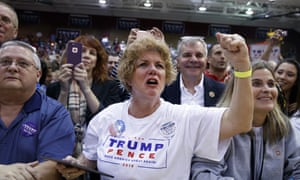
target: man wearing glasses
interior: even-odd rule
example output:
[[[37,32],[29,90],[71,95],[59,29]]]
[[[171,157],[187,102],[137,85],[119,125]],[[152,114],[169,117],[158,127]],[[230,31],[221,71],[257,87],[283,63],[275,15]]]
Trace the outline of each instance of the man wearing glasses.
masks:
[[[35,48],[24,42],[20,41],[7,41],[1,45],[0,50],[0,179],[16,179],[20,180],[59,179],[59,175],[56,170],[56,163],[49,161],[45,161],[44,157],[49,157],[59,159],[71,154],[73,150],[75,138],[72,121],[68,112],[63,105],[45,95],[36,89],[36,85],[41,75],[41,65],[38,57],[36,53]]]
[[[18,18],[16,13],[14,9],[10,6],[9,5],[2,2],[0,2],[0,45],[4,42],[10,40],[12,40],[16,38],[18,33]]]

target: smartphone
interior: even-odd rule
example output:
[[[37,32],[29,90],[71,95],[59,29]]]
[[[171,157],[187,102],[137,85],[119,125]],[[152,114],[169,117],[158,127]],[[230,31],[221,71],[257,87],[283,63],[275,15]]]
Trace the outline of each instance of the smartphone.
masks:
[[[144,38],[148,36],[151,36],[151,33],[148,31],[139,30],[138,32],[137,30],[137,34],[136,37],[137,35],[136,39],[140,39]]]
[[[88,167],[86,166],[81,165],[70,162],[65,160],[53,158],[47,157],[42,157],[43,159],[53,161],[58,163],[61,164],[65,165],[67,167],[73,167],[93,173],[98,174],[105,176],[107,176],[113,178],[114,178],[114,176],[109,174],[104,173]]]
[[[77,42],[69,42],[67,48],[67,63],[72,64],[75,66],[76,65],[80,63],[82,58],[82,44]]]

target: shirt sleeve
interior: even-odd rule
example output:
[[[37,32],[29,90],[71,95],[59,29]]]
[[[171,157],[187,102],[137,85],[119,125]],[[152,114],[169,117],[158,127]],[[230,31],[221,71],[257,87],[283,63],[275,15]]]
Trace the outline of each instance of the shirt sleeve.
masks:
[[[205,108],[205,110],[200,112],[197,119],[197,117],[192,117],[195,118],[191,124],[190,128],[191,128],[191,132],[195,132],[194,137],[195,135],[195,139],[194,154],[199,157],[208,159],[216,161],[220,161],[224,156],[228,147],[230,142],[230,138],[220,141],[219,139],[221,124],[222,117],[224,112],[227,108]],[[196,127],[197,129],[196,130],[192,130],[192,129]]]
[[[90,160],[97,160],[97,154],[98,142],[97,129],[96,130],[97,125],[96,121],[94,119],[89,123],[86,134],[85,135],[83,146],[83,153],[86,158]]]
[[[43,156],[48,157],[60,159],[72,154],[74,148],[75,142],[75,137],[72,120],[68,112],[63,105],[49,101],[47,103],[48,105],[46,109],[42,114],[43,123],[42,124],[41,131],[38,138],[39,138],[38,149],[39,157],[38,157],[40,161],[44,161]]]

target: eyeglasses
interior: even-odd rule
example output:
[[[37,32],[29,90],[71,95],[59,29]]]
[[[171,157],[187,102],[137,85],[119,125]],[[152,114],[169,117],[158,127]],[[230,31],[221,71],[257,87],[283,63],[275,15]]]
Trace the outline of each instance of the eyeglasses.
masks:
[[[37,54],[36,53],[36,48],[25,42],[16,40],[11,40],[13,41],[8,41],[2,44],[0,48],[0,52],[7,47],[12,46],[20,46],[31,51],[33,54],[33,58],[34,64],[25,59],[21,59],[22,61],[15,62],[16,66],[23,68],[27,68],[32,65],[36,67],[36,69],[40,70],[41,68],[40,60]],[[3,61],[1,65],[0,63],[0,66],[5,67],[7,67],[12,64],[11,59],[13,58],[4,56],[5,57],[0,58],[0,61]],[[28,64],[30,65],[25,65]],[[22,62],[24,63],[21,63]]]
[[[12,65],[13,63],[18,67],[22,68],[23,69],[27,69],[31,66],[34,66],[34,64],[25,60],[15,60],[15,61],[11,59],[7,58],[4,58],[0,59],[0,67],[8,67]]]
[[[12,23],[12,22],[10,18],[6,16],[0,16],[0,23],[3,23],[4,25],[8,25]]]

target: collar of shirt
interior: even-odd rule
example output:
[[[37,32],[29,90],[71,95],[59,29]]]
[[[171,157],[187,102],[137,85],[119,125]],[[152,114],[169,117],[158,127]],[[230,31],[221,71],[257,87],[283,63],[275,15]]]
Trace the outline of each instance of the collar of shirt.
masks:
[[[201,74],[201,80],[199,84],[194,87],[194,88],[196,92],[195,94],[191,94],[188,90],[184,85],[181,73],[180,76],[180,82],[181,100],[181,104],[197,104],[203,106],[204,106],[204,91],[203,80],[204,76],[205,75]]]
[[[207,69],[204,73],[206,76],[220,82],[224,82],[225,79],[228,75],[228,71],[221,79],[217,79],[219,78],[214,74],[210,73]]]

